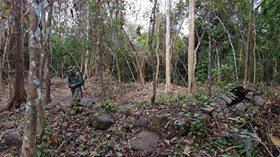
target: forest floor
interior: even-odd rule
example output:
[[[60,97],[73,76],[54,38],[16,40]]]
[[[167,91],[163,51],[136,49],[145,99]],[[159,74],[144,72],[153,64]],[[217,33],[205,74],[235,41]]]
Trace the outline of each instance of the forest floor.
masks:
[[[173,87],[173,93],[164,94],[164,85],[159,83],[157,99],[155,105],[150,104],[152,84],[147,83],[144,87],[138,84],[117,83],[109,79],[105,81],[104,93],[101,92],[101,87],[98,80],[90,79],[86,81],[83,97],[78,105],[71,105],[71,93],[64,79],[53,79],[51,89],[52,103],[45,105],[47,124],[42,134],[38,136],[37,147],[37,157],[71,157],[96,156],[119,157],[126,156],[130,157],[141,156],[171,156],[212,157],[218,156],[227,157],[243,156],[250,157],[276,157],[280,155],[280,98],[279,87],[269,88],[247,88],[251,90],[243,97],[237,94],[233,96],[231,91],[236,86],[230,86],[221,90],[215,90],[213,97],[208,97],[201,88],[200,93],[192,97],[188,96],[184,87]],[[19,110],[12,112],[0,112],[0,157],[6,157],[19,156],[24,118],[25,112]],[[0,93],[0,108],[8,102],[9,92],[8,91]]]

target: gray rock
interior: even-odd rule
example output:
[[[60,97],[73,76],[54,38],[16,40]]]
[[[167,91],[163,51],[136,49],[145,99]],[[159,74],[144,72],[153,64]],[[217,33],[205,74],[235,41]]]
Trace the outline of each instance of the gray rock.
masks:
[[[250,99],[248,100],[253,100],[254,98],[254,93],[252,92],[248,92],[245,96],[245,98]]]
[[[254,102],[255,104],[259,106],[265,105],[264,104],[265,102],[263,98],[262,97],[257,95],[256,97],[255,95]]]
[[[223,107],[227,106],[226,105],[226,101],[218,97],[216,97],[215,100],[216,103]]]
[[[220,96],[227,104],[231,104],[232,103],[232,99],[224,94]]]
[[[124,107],[126,106],[122,106],[118,108],[117,112],[120,114],[128,116],[131,115],[131,109]]]
[[[164,129],[164,127],[167,123],[169,119],[170,114],[166,114],[162,115],[155,115],[151,117],[150,118],[149,122],[148,127],[151,131],[159,131],[163,129]]]
[[[137,119],[137,120],[135,125],[139,127],[146,127],[148,123],[148,118],[141,116]]]
[[[14,127],[15,127],[15,122],[13,121],[7,121],[2,124],[2,128],[5,130],[10,129]]]
[[[226,95],[233,100],[234,100],[238,97],[235,95],[231,92],[227,92]]]
[[[20,144],[22,140],[19,132],[17,131],[14,131],[6,133],[5,138],[5,140],[4,140],[7,145]]]
[[[159,136],[156,134],[151,132],[147,132],[145,131],[137,134],[135,139],[130,140],[130,143],[132,150],[138,151],[140,156],[149,156],[156,147],[160,140]]]
[[[70,113],[72,109],[71,105],[65,104],[60,104],[60,108],[63,112],[68,113]]]
[[[207,107],[201,108],[202,113],[203,112],[209,114],[214,111],[214,108],[210,106],[205,106]]]
[[[80,99],[79,105],[84,106],[88,106],[94,104],[95,102],[92,98],[88,97],[84,97]]]
[[[238,103],[235,107],[236,110],[241,112],[245,112],[246,108],[245,104],[241,102],[242,103]]]
[[[46,111],[47,110],[50,110],[54,108],[56,106],[60,104],[57,102],[52,102],[48,104],[45,106]]]
[[[110,128],[114,123],[114,121],[110,118],[109,117],[107,114],[103,114],[95,117],[93,123],[93,127],[94,125],[96,129],[101,130],[105,130]]]

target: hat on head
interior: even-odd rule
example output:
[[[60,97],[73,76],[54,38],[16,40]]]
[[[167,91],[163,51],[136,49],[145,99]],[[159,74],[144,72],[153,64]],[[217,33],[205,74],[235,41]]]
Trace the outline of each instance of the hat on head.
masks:
[[[67,71],[71,72],[72,71],[75,69],[75,66],[69,66]]]

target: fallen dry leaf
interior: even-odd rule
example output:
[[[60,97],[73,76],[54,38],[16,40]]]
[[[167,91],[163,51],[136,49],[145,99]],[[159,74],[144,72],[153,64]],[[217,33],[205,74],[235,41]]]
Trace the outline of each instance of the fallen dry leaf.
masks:
[[[279,147],[280,147],[280,138],[276,137],[277,136],[270,135],[271,140],[273,144]]]

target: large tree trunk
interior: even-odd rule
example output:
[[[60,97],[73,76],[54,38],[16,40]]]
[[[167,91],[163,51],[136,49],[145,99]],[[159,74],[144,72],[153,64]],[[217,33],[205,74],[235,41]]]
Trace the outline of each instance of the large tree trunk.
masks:
[[[15,27],[14,27],[16,31],[16,48],[15,46],[16,54],[15,72],[15,76],[14,91],[13,96],[7,107],[8,110],[13,110],[20,107],[20,105],[26,102],[26,94],[24,86],[24,63],[23,34],[24,31],[23,30],[22,20],[23,16],[23,9],[24,1],[22,0],[16,0],[14,1],[15,21]]]
[[[28,84],[28,96],[27,109],[26,113],[23,140],[21,155],[23,157],[36,157],[36,138],[37,116],[37,105],[42,102],[41,101],[41,96],[39,76],[40,58],[41,47],[39,39],[40,33],[40,26],[39,28],[41,13],[41,4],[40,0],[34,0],[32,3],[31,11],[30,16],[30,34],[31,34],[28,47],[29,49],[29,59],[30,57]]]
[[[171,74],[170,70],[171,64],[170,66],[171,56],[171,44],[170,39],[171,41],[170,36],[170,11],[171,7],[170,0],[167,0],[166,3],[166,9],[167,7],[166,12],[166,87],[165,91],[166,93],[170,92],[171,88]]]
[[[196,86],[195,73],[194,68],[195,70],[194,64],[195,64],[194,60],[195,61],[194,49],[195,43],[195,19],[194,15],[195,11],[195,0],[189,0],[189,36],[188,53],[188,93],[192,95],[196,92]]]
[[[253,20],[254,22],[253,15],[253,0],[251,2],[251,4],[250,19],[248,33],[247,42],[246,57],[245,66],[244,83],[253,83],[254,81],[254,74],[253,76],[254,70],[254,65],[253,48],[253,30]]]

